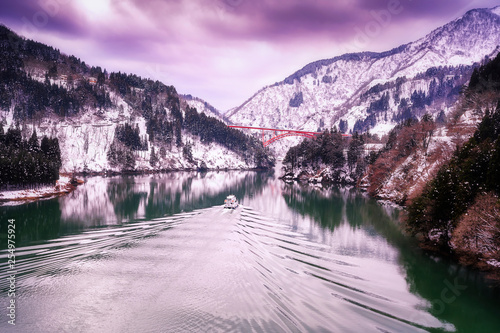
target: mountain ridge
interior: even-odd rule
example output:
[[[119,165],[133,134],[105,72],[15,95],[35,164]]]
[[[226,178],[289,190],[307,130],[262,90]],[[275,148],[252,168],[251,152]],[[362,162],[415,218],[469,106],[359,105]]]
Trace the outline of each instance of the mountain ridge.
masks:
[[[411,98],[413,93],[421,91],[425,94],[429,94],[429,88],[433,79],[458,91],[464,80],[451,80],[456,75],[469,76],[473,68],[500,51],[500,25],[499,6],[491,9],[472,9],[462,16],[436,29],[416,41],[401,45],[385,52],[371,52],[349,53],[332,58],[319,60],[308,64],[283,80],[260,90],[244,103],[226,114],[230,121],[241,125],[266,126],[313,130],[339,126],[341,121],[348,121],[347,132],[371,130],[380,135],[386,134],[401,119],[391,120],[398,117],[401,99],[408,99],[410,108],[412,108]],[[374,118],[367,110],[372,102],[380,98],[380,94],[373,94],[363,101],[361,97],[376,85],[393,82],[402,77],[408,80],[402,85],[404,91],[386,90],[389,96],[389,105],[384,120]],[[447,114],[459,94],[448,96],[449,92],[436,103],[410,112],[412,117],[419,117],[427,111],[434,115],[444,110]],[[430,76],[424,79],[415,77],[425,74],[432,67],[450,67],[445,77]],[[298,105],[291,102],[297,95],[301,93],[303,101]],[[468,66],[468,72],[464,74],[462,66]],[[359,125],[359,122],[370,123],[370,126]]]
[[[215,109],[202,100],[178,94],[174,86],[168,85],[132,74],[108,72],[100,67],[89,66],[74,56],[64,54],[53,47],[21,37],[2,24],[0,31],[0,121],[6,128],[19,128],[23,137],[28,138],[35,131],[41,135],[58,138],[61,150],[62,172],[104,173],[111,172],[146,172],[167,170],[248,169],[271,166],[272,161],[258,140],[235,129],[228,128]],[[203,107],[199,113],[193,105]]]
[[[291,84],[295,78],[296,79],[308,74],[312,73],[311,69],[312,67],[317,68],[329,65],[334,62],[341,60],[362,60],[363,57],[368,57],[374,59],[378,59],[399,53],[406,50],[411,45],[425,39],[428,36],[436,34],[449,25],[463,19],[467,16],[472,15],[475,13],[488,13],[495,16],[500,22],[500,6],[489,9],[487,8],[479,8],[470,10],[461,17],[454,20],[445,25],[435,29],[429,33],[426,37],[423,37],[413,42],[406,43],[387,51],[377,52],[367,51],[351,53],[348,53],[331,58],[323,59],[309,63],[302,68],[278,83],[286,83]],[[498,10],[498,14],[492,12]],[[317,66],[318,63],[321,66]]]

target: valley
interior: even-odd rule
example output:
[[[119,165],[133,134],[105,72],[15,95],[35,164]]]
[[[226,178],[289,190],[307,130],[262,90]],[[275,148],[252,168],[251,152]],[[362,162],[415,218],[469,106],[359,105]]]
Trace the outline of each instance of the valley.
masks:
[[[500,7],[473,9],[466,4],[456,17],[429,31],[421,28],[417,39],[386,43],[384,39],[404,34],[404,29],[434,22],[443,8],[459,5],[407,2],[404,11],[369,41],[391,46],[384,50],[339,54],[351,31],[384,9],[374,2],[368,5],[316,1],[292,5],[288,2],[247,1],[187,2],[110,2],[62,5],[55,1],[65,16],[48,13],[45,7],[22,15],[31,18],[47,14],[47,26],[33,20],[36,34],[25,36],[13,18],[0,23],[0,271],[2,293],[17,283],[16,319],[21,331],[164,332],[231,331],[294,332],[497,332],[500,261]],[[244,101],[224,110],[216,108],[267,77],[283,76],[276,83],[269,82]],[[231,194],[239,205],[224,210],[223,201]],[[290,58],[303,62],[282,76]],[[317,56],[319,46],[333,52],[326,57]],[[11,302],[12,296],[1,293],[0,303]],[[13,12],[34,6],[23,1]],[[7,321],[0,321],[1,330],[11,328]],[[424,6],[429,17],[418,16]]]

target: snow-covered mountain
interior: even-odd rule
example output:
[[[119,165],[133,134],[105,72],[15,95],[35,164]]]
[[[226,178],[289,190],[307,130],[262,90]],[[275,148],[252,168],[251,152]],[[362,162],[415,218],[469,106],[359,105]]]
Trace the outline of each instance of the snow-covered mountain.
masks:
[[[461,17],[433,31],[425,37],[383,53],[368,52],[344,55],[311,63],[282,81],[262,89],[238,108],[229,111],[226,115],[232,123],[242,125],[290,129],[299,129],[315,131],[335,126],[345,132],[354,131],[386,134],[397,122],[414,116],[418,117],[428,112],[436,116],[443,116],[457,100],[462,85],[466,83],[474,67],[488,58],[494,57],[500,50],[500,6],[492,9],[477,9],[469,11]]]
[[[87,172],[120,171],[119,167],[111,166],[107,154],[114,139],[117,126],[128,123],[138,127],[140,136],[147,136],[146,120],[120,97],[114,96],[117,106],[102,114],[97,114],[96,110],[91,110],[82,114],[63,119],[52,116],[44,117],[34,125],[30,122],[21,126],[24,137],[29,137],[35,128],[39,137],[45,136],[58,138],[61,150],[62,165],[61,172]],[[165,151],[164,156],[159,156],[163,144],[155,143],[150,143],[147,150],[134,152],[136,170],[145,170],[164,169],[177,170],[198,168],[203,161],[208,169],[245,169],[255,167],[254,163],[247,163],[242,156],[214,142],[210,143],[201,142],[198,137],[183,131],[183,142],[189,142],[193,159],[189,161],[185,156],[183,147],[171,145]],[[13,110],[0,110],[0,122],[4,122],[5,128],[12,126],[17,122],[13,118]],[[153,147],[159,160],[156,168],[151,166],[150,161]]]
[[[62,172],[90,172],[201,169],[244,169],[271,166],[271,159],[257,140],[227,127],[217,110],[202,100],[189,95],[180,96],[173,87],[132,74],[108,72],[99,67],[89,66],[76,57],[63,54],[58,50],[40,43],[20,37],[1,24],[0,27],[0,134],[10,128],[18,127],[25,141],[35,131],[39,138],[46,136],[58,139],[61,153]]]
[[[50,117],[45,118],[36,125],[28,124],[22,126],[23,136],[29,137],[35,128],[39,136],[58,137],[61,150],[62,165],[61,172],[69,173],[74,171],[79,172],[121,171],[119,167],[111,166],[107,154],[114,139],[117,126],[128,123],[139,127],[140,136],[147,136],[146,121],[143,117],[136,114],[133,109],[122,100],[119,100],[119,106],[122,105],[123,109],[110,110],[104,115],[97,116],[91,112],[65,119]],[[185,155],[184,148],[171,145],[165,151],[164,156],[159,156],[163,145],[156,143],[150,143],[147,150],[134,152],[135,162],[135,169],[144,171],[158,169],[176,170],[191,169],[198,169],[203,161],[205,167],[212,169],[246,169],[256,167],[254,163],[247,163],[242,156],[214,142],[210,143],[201,142],[199,138],[184,131],[183,136],[184,142],[189,142],[191,148],[192,158],[191,162]],[[0,110],[0,121],[4,122],[7,128],[16,122],[12,116],[13,112]],[[151,154],[154,147],[159,160],[156,168],[150,165]]]
[[[186,102],[188,106],[195,108],[201,113],[205,113],[208,117],[212,117],[217,119],[221,121],[225,121],[225,120],[220,111],[218,110],[206,101],[202,99],[188,94],[189,95],[179,95],[182,101]]]

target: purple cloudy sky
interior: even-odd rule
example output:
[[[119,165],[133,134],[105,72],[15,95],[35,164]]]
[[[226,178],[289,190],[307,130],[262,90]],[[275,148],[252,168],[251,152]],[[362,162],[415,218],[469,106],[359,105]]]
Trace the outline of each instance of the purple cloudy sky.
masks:
[[[175,86],[180,93],[188,93],[202,98],[223,111],[239,105],[262,87],[281,80],[310,62],[350,52],[367,51],[384,51],[422,37],[435,28],[452,20],[473,8],[497,6],[500,1],[472,0],[1,0],[0,5],[0,21],[21,35],[59,48],[63,53],[76,55],[90,65],[101,66],[110,71],[122,71],[156,79]]]

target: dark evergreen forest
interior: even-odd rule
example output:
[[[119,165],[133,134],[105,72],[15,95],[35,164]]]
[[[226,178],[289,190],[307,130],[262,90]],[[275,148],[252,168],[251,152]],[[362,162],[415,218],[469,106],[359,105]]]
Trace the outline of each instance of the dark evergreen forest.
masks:
[[[5,133],[2,125],[0,123],[0,188],[6,188],[6,186],[11,185],[24,187],[47,184],[54,184],[59,178],[59,170],[61,166],[61,154],[58,139],[54,138],[43,137],[40,143],[35,130],[29,140],[23,140],[20,129],[18,128],[9,128]]]
[[[289,166],[289,171],[293,171],[297,169],[305,169],[309,168],[316,171],[325,166],[330,168],[333,182],[341,182],[341,174],[347,172],[355,182],[363,174],[368,160],[364,156],[363,151],[367,136],[356,133],[350,138],[343,137],[341,133],[334,129],[332,131],[326,130],[316,138],[303,140],[300,144],[289,149],[283,161],[285,165]]]

